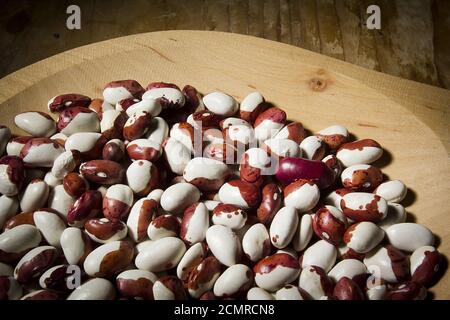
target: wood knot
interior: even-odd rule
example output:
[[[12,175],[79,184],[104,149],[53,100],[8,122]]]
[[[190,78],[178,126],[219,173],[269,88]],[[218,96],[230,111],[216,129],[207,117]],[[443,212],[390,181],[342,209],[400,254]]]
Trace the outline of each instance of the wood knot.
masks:
[[[315,77],[311,79],[309,84],[311,89],[318,92],[324,91],[327,86],[327,82],[326,79]]]

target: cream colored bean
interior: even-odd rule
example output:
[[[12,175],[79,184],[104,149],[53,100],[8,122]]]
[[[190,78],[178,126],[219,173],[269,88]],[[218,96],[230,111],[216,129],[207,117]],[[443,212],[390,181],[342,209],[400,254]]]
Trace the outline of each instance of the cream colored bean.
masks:
[[[159,87],[157,88],[152,88],[146,91],[142,96],[143,100],[153,99],[157,101],[164,100],[168,105],[173,106],[177,109],[182,107],[185,103],[185,98],[182,92],[176,88],[166,87]]]
[[[295,141],[288,139],[282,139],[275,138],[264,141],[264,144],[269,151],[273,154],[277,155],[279,157],[298,157],[302,156],[302,152],[299,146]]]
[[[361,253],[366,253],[370,251],[374,248],[384,239],[385,233],[382,229],[375,224],[371,222],[361,222],[353,225],[349,227],[344,235],[344,241],[348,247],[356,252]]]
[[[407,193],[407,188],[403,182],[399,180],[391,180],[393,181],[388,181],[383,183],[378,186],[374,193],[380,196],[386,200],[386,201],[396,203],[400,203],[405,197]]]
[[[165,190],[161,197],[161,205],[163,209],[169,212],[176,214],[180,213],[186,208],[190,205],[199,200],[200,196],[200,192],[196,187],[191,184],[187,183],[178,183],[171,186]]]
[[[192,205],[187,208],[184,212],[180,230],[180,238],[189,244],[200,242],[204,240],[206,236],[206,233],[209,227],[209,212],[205,205],[201,202]]]
[[[132,105],[128,108],[127,108],[126,112],[129,117],[131,117],[136,114],[143,112],[145,112],[149,114],[153,117],[155,117],[159,115],[162,109],[160,102],[154,99],[150,98],[147,98]]]
[[[158,272],[170,269],[177,265],[186,251],[186,247],[182,240],[174,237],[166,237],[155,241],[138,253],[135,260],[135,264],[139,269],[154,272]]]
[[[57,214],[50,212],[42,210],[34,211],[33,218],[34,222],[36,226],[42,234],[48,244],[58,248],[61,247],[60,238],[62,234],[66,227],[66,223]]]
[[[55,178],[59,179],[63,179],[65,175],[73,171],[79,163],[80,159],[80,155],[78,152],[71,150],[64,152],[57,157],[54,162],[51,172]]]
[[[337,150],[336,156],[342,163],[346,167],[357,164],[369,164],[377,160],[382,156],[383,152],[382,148],[376,141],[369,139],[360,140],[344,144]]]
[[[247,300],[275,300],[274,296],[265,290],[261,288],[257,287],[252,287],[247,293]]]
[[[55,186],[51,191],[49,195],[48,202],[48,206],[53,209],[55,210],[64,216],[67,216],[67,214],[71,206],[72,206],[76,199],[70,196],[64,189],[63,185],[59,185]]]
[[[207,230],[206,235],[206,241],[211,251],[216,258],[223,264],[227,266],[231,266],[235,264],[239,261],[242,250],[240,241],[237,235],[229,228],[224,226],[218,225],[213,225]]]
[[[201,190],[206,191],[217,191],[226,180],[230,174],[229,170],[227,165],[220,161],[208,158],[196,157],[188,162],[185,168],[183,173],[183,177],[185,181],[192,184],[196,186]]]
[[[10,197],[5,195],[1,195],[3,196],[0,196],[0,229],[3,228],[4,223],[10,218],[16,214],[19,208],[19,202],[15,196],[14,197]]]
[[[333,266],[336,260],[337,255],[337,251],[335,247],[331,244],[324,240],[319,240],[311,246],[307,248],[303,255],[302,264],[301,263],[302,268],[309,266],[317,266],[326,271],[324,272],[329,272]]]
[[[56,123],[48,114],[41,112],[33,111],[21,113],[15,116],[14,121],[17,126],[21,129],[25,131],[29,134],[35,137],[48,137],[52,135],[56,132]]]
[[[276,300],[307,300],[307,294],[301,291],[302,289],[298,288],[300,287],[294,286],[289,284],[278,290],[275,294]]]
[[[168,163],[170,170],[179,175],[182,175],[186,166],[189,162],[191,158],[191,151],[183,144],[177,140],[173,138],[169,138],[166,142],[164,149],[164,155]]]
[[[318,202],[320,197],[320,191],[317,185],[307,180],[298,180],[285,187],[284,192],[284,201],[286,206],[292,207],[296,208],[299,212],[306,212],[314,208]]]
[[[292,242],[293,248],[298,252],[304,250],[309,243],[313,235],[312,220],[312,216],[309,214],[304,214],[301,218],[296,229]]]
[[[202,261],[206,256],[207,252],[204,244],[200,243],[196,243],[189,248],[185,253],[179,263],[178,263],[176,271],[178,278],[184,281],[188,278],[190,271]]]
[[[253,274],[249,267],[243,264],[236,264],[227,268],[219,277],[216,281],[214,285],[213,291],[215,296],[220,297],[231,297],[247,291],[248,287],[252,285],[253,281]]]
[[[365,265],[361,261],[354,259],[344,259],[335,265],[330,271],[328,275],[332,280],[336,282],[340,280],[341,278],[346,277],[350,279],[354,279],[352,278],[359,275],[363,275],[367,273],[367,269]]]
[[[294,236],[299,221],[298,216],[297,210],[292,207],[283,207],[276,213],[270,226],[270,238],[273,246],[280,249],[286,247],[291,241]]]
[[[212,92],[203,97],[203,102],[206,108],[214,113],[225,117],[229,117],[235,114],[239,110],[239,105],[236,100],[232,97],[224,93],[220,92]]]
[[[412,252],[421,247],[426,246],[432,246],[434,243],[434,236],[430,230],[424,226],[419,224],[413,223],[399,223],[391,226],[386,229],[386,235],[389,241],[392,245],[398,249],[409,252]]]
[[[115,297],[115,289],[112,283],[106,279],[100,278],[95,278],[89,280],[78,287],[68,296],[67,300],[113,300]]]
[[[270,252],[270,238],[269,233],[264,225],[259,223],[250,227],[244,235],[242,242],[243,251],[246,255],[251,261],[256,262],[268,255]]]
[[[44,207],[47,202],[49,194],[49,187],[45,181],[41,180],[32,180],[25,188],[20,198],[20,207],[23,212],[32,212],[40,208]]]
[[[13,254],[20,254],[25,252],[30,249],[37,247],[41,241],[41,235],[36,227],[31,225],[23,224],[25,225],[20,225],[6,231],[0,234],[0,250],[4,255]]]
[[[62,250],[66,259],[69,264],[74,265],[82,263],[87,255],[92,249],[90,246],[90,241],[87,235],[81,229],[74,227],[67,227],[62,233],[60,238],[60,242]]]

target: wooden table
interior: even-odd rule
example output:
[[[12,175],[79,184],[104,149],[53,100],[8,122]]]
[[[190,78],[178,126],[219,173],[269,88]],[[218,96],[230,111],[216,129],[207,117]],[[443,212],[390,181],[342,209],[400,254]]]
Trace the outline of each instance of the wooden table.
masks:
[[[140,0],[127,1],[123,0],[72,1],[50,0],[42,1],[20,0],[3,0],[0,15],[0,38],[0,77],[27,65],[60,52],[83,45],[126,35],[160,30],[177,29],[225,31],[256,36],[291,44],[364,67],[400,77],[450,89],[450,21],[450,1],[444,0],[254,0]],[[82,27],[78,32],[66,29],[66,7],[78,2],[82,15]],[[379,4],[383,20],[381,30],[369,30],[365,27],[366,9],[371,4]]]
[[[16,133],[20,133],[13,125],[13,115],[26,110],[46,110],[46,103],[51,97],[64,92],[78,92],[94,97],[101,97],[103,85],[111,80],[133,78],[145,85],[151,81],[163,81],[193,85],[205,93],[218,90],[230,93],[240,101],[247,94],[255,90],[261,91],[266,98],[285,109],[290,119],[301,121],[312,133],[333,124],[343,124],[358,138],[372,138],[380,142],[385,149],[384,157],[376,163],[390,179],[402,179],[409,188],[408,196],[403,203],[406,207],[409,221],[417,221],[429,227],[438,237],[439,251],[450,258],[450,210],[448,204],[450,189],[450,127],[449,91],[386,75],[288,45],[256,38],[231,34],[194,31],[167,31],[130,36],[90,45],[60,54],[23,69],[0,80],[0,123],[10,126]],[[446,274],[431,291],[438,299],[450,299],[450,277],[447,269]]]

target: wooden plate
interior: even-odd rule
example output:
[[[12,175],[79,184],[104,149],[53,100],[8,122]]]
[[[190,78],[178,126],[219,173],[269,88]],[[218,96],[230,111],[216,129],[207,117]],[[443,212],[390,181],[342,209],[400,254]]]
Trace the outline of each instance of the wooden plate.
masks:
[[[20,133],[13,125],[13,115],[26,110],[46,110],[46,103],[54,95],[72,92],[87,94],[92,97],[101,97],[103,85],[112,80],[134,78],[144,85],[151,81],[161,81],[174,82],[180,85],[192,84],[202,92],[220,90],[231,94],[240,100],[248,93],[258,90],[268,99],[286,110],[289,118],[302,121],[305,126],[313,132],[333,124],[343,124],[358,138],[372,138],[380,142],[386,150],[385,155],[378,163],[389,178],[403,180],[410,189],[405,203],[410,218],[427,226],[438,236],[440,251],[450,257],[450,211],[448,201],[450,193],[449,128],[450,92],[384,75],[287,45],[251,37],[231,34],[194,31],[170,31],[136,35],[112,40],[83,47],[60,54],[23,69],[0,80],[0,123],[10,126],[15,133]],[[447,272],[439,283],[431,289],[437,299],[450,299],[450,278]]]

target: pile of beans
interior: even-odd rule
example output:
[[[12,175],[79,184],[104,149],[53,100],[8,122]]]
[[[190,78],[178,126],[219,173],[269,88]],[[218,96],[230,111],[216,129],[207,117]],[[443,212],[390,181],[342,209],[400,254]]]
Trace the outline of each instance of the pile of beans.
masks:
[[[57,114],[57,122],[48,113],[33,111],[16,114],[15,124],[29,135],[12,137],[9,127],[0,127],[0,299],[254,299],[300,300],[304,299],[389,300],[425,299],[428,287],[436,283],[441,256],[434,246],[434,236],[430,230],[419,224],[406,222],[405,208],[400,204],[407,194],[407,187],[399,180],[385,181],[382,172],[372,164],[382,156],[383,150],[379,143],[371,139],[352,141],[345,126],[333,125],[308,137],[301,122],[289,122],[283,110],[268,102],[257,92],[250,93],[239,103],[231,96],[221,92],[213,92],[203,96],[189,84],[181,90],[177,85],[163,82],[150,83],[145,90],[136,80],[123,80],[110,82],[105,86],[102,99],[93,99],[81,94],[62,94],[51,99],[48,104],[49,113]]]

